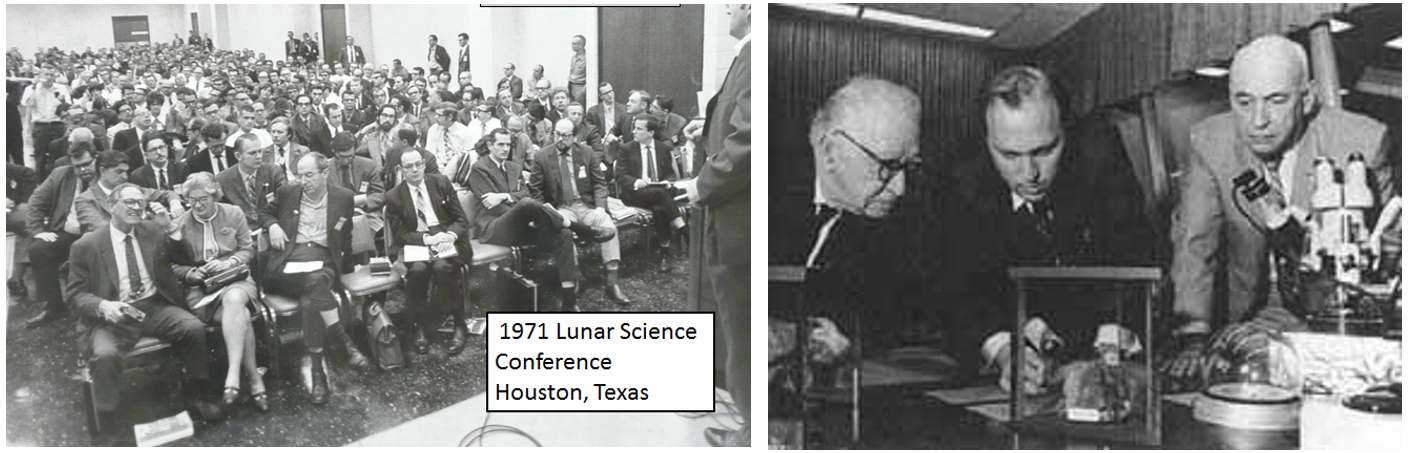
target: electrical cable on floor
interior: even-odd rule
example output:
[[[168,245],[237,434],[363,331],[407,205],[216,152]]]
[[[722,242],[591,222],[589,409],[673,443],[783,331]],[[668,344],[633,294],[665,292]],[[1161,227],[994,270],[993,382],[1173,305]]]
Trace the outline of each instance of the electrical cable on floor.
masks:
[[[490,415],[488,412],[482,426],[475,429],[468,433],[458,444],[459,447],[467,447],[479,440],[480,447],[483,447],[483,439],[486,434],[493,432],[509,432],[518,434],[528,439],[539,447],[544,447],[536,438],[524,431],[514,427],[506,425],[491,425],[487,423]]]

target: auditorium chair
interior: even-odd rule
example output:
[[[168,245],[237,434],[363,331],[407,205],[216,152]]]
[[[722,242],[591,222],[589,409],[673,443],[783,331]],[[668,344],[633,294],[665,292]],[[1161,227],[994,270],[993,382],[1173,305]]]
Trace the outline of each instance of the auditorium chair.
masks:
[[[511,279],[522,286],[531,290],[533,310],[538,312],[537,285],[519,273],[522,268],[524,253],[533,246],[505,246],[482,243],[478,238],[480,233],[474,220],[480,206],[478,199],[470,190],[458,191],[458,199],[462,206],[469,224],[470,243],[474,256],[463,275],[466,286],[464,294],[469,297],[471,288],[472,269],[484,266],[492,274],[501,274]]]

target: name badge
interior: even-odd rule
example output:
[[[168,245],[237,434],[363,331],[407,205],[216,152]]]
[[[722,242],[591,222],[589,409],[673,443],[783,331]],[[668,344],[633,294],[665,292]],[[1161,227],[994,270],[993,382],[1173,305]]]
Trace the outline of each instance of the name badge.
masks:
[[[577,178],[587,178],[586,169],[586,167],[582,166],[580,166]]]
[[[335,225],[334,229],[337,230],[341,230],[343,225],[344,225],[346,218],[339,218]]]
[[[606,172],[607,170],[607,169],[604,163],[600,161],[599,163],[600,171],[602,171]]]
[[[367,192],[367,191],[369,187],[369,182],[367,181],[363,181],[360,185],[359,192]]]
[[[271,192],[266,194],[266,199],[267,203],[273,203],[275,199],[275,194]]]

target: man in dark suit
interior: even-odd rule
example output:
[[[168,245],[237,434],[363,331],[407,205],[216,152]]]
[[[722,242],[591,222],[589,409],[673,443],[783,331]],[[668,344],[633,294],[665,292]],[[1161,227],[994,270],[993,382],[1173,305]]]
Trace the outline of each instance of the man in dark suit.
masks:
[[[532,197],[528,186],[521,179],[524,166],[509,159],[512,139],[509,131],[502,128],[491,131],[492,140],[487,157],[476,160],[463,184],[471,189],[473,196],[472,203],[476,203],[474,223],[481,241],[488,244],[511,246],[534,244],[543,247],[555,256],[562,290],[562,311],[576,311],[577,283],[581,276],[576,260],[576,248],[572,238],[575,233],[598,243],[615,237],[615,231],[605,228],[593,227],[581,222],[570,222],[556,210]]]
[[[398,170],[403,154],[409,152],[415,152],[421,155],[425,174],[439,174],[439,166],[434,155],[428,151],[415,145],[419,134],[413,129],[407,128],[405,129],[394,129],[396,137],[393,141],[393,147],[387,151],[384,157],[386,163],[383,167],[383,173],[385,180],[384,187],[394,187],[401,182],[401,174]]]
[[[344,129],[356,133],[373,121],[373,114],[368,113],[373,109],[362,109],[358,108],[360,95],[350,90],[341,95],[343,111],[343,125]],[[372,102],[366,101],[361,105],[370,107]]]
[[[619,147],[615,170],[619,193],[624,204],[650,210],[656,233],[656,245],[660,250],[659,265],[661,272],[670,272],[670,239],[685,226],[675,199],[676,189],[668,182],[679,178],[671,164],[672,144],[653,138],[661,125],[655,118],[644,117],[635,120],[632,130],[633,140]]]
[[[157,136],[148,137],[146,149],[147,163],[131,173],[130,180],[139,186],[150,189],[173,190],[174,186],[184,182],[187,174],[185,166],[181,162],[168,159],[170,138]]]
[[[324,117],[313,111],[313,97],[304,93],[296,97],[296,106],[297,112],[293,119],[293,140],[326,157],[331,156],[330,142],[332,137]]]
[[[680,146],[684,144],[686,139],[684,136],[683,131],[688,122],[686,118],[674,112],[674,100],[666,95],[660,94],[654,96],[648,112],[664,118],[662,129],[658,132],[658,138],[671,142],[673,146]]]
[[[507,101],[512,103],[516,100],[520,99],[523,93],[523,80],[518,76],[514,74],[516,68],[513,63],[506,63],[503,69],[505,76],[501,79],[497,85],[497,92],[503,91],[507,89],[510,90],[512,97],[506,100],[501,100],[502,105]]]
[[[686,186],[690,201],[702,207],[701,224],[692,226],[692,276],[689,287],[691,298],[700,307],[702,288],[710,288],[719,312],[728,351],[727,370],[728,389],[743,413],[748,413],[750,405],[749,315],[750,135],[750,4],[728,6],[731,36],[741,40],[737,47],[737,56],[716,95],[707,106],[703,152],[699,153],[694,168],[700,169],[699,175]],[[745,427],[733,432],[707,428],[706,438],[713,445],[749,446],[749,419],[747,415]],[[702,285],[703,280],[709,280],[711,285]]]
[[[354,44],[354,37],[349,34],[346,38],[346,44],[342,49],[342,53],[337,60],[344,63],[349,67],[356,67],[367,63],[361,47]]]
[[[127,153],[130,163],[141,165],[145,163],[145,159],[141,146],[149,136],[159,132],[154,129],[155,121],[152,113],[145,110],[139,110],[134,114],[133,123],[133,128],[124,130],[114,136],[113,145],[111,149]]]
[[[28,249],[31,242],[31,236],[26,228],[29,199],[39,182],[37,172],[31,168],[13,163],[7,161],[6,177],[7,181],[6,200],[6,232],[16,234],[16,241],[12,244],[14,255],[11,262],[11,270],[8,285],[11,296],[17,300],[27,296],[27,289],[23,283],[23,278],[28,267]]]
[[[383,215],[382,208],[385,202],[384,183],[380,168],[369,158],[355,155],[355,140],[352,133],[344,132],[334,137],[332,144],[334,150],[333,169],[329,177],[329,182],[354,191],[354,207],[365,212],[372,231],[381,231],[383,224]]]
[[[434,63],[434,67],[439,67],[441,73],[448,70],[451,61],[449,55],[443,46],[437,44],[437,38],[434,34],[429,36],[428,42],[429,46],[427,60],[429,62]]]
[[[293,58],[301,60],[303,51],[302,44],[298,39],[296,39],[292,31],[288,31],[287,34],[288,39],[285,43],[286,56],[286,60]]]
[[[408,307],[415,325],[413,343],[417,354],[426,354],[429,346],[424,331],[438,327],[449,311],[455,327],[447,346],[448,355],[456,355],[464,349],[467,333],[464,321],[464,303],[456,277],[461,264],[472,258],[469,243],[469,224],[450,179],[442,175],[426,175],[420,153],[403,153],[398,164],[404,181],[388,192],[386,215],[393,248],[389,253],[398,256],[406,265]],[[411,248],[426,248],[430,258],[411,262]],[[433,282],[440,291],[433,300],[429,293]],[[452,252],[455,256],[441,257]]]
[[[79,314],[80,348],[91,369],[94,403],[101,420],[110,421],[119,401],[118,377],[122,369],[122,357],[142,336],[150,336],[172,344],[181,360],[187,379],[185,399],[194,413],[206,420],[219,419],[220,409],[196,394],[208,377],[205,324],[183,307],[186,292],[176,277],[168,252],[170,215],[161,205],[149,203],[138,186],[125,182],[116,187],[104,202],[114,214],[109,224],[75,242],[69,254],[70,270],[65,286],[73,311]],[[154,220],[143,220],[149,210]],[[124,310],[136,310],[138,317]]]
[[[273,251],[263,272],[264,290],[299,300],[304,323],[305,339],[312,363],[311,399],[316,404],[326,404],[330,392],[324,367],[323,350],[327,339],[344,346],[349,354],[349,365],[358,369],[366,369],[368,362],[348,336],[339,321],[335,291],[342,290],[339,275],[353,271],[353,262],[345,255],[350,254],[353,210],[353,192],[340,186],[327,184],[329,159],[319,153],[308,153],[299,160],[297,166],[300,183],[286,185],[277,190],[273,202],[266,205],[260,215],[262,225],[268,233]],[[320,262],[323,266],[311,272],[292,272],[285,264]]]
[[[67,312],[61,292],[58,270],[68,257],[70,247],[83,234],[74,205],[76,197],[95,181],[94,155],[90,147],[79,146],[71,156],[71,165],[56,168],[34,191],[28,201],[25,229],[34,239],[28,248],[36,287],[36,298],[45,304],[45,310],[25,323],[27,327],[34,327],[62,318]]]
[[[191,155],[185,162],[188,173],[207,172],[217,174],[235,165],[238,160],[234,150],[225,146],[227,130],[223,124],[217,122],[203,127],[200,134],[206,139],[207,147]]]
[[[587,110],[586,117],[587,122],[594,125],[600,131],[609,131],[613,129],[627,112],[626,106],[615,101],[615,92],[612,85],[606,82],[602,82],[598,90],[600,94],[600,102]]]
[[[315,39],[311,38],[309,34],[305,32],[302,47],[302,52],[305,64],[310,64],[318,62],[320,53],[320,45]]]
[[[986,154],[952,168],[948,198],[941,201],[942,219],[952,219],[934,254],[945,258],[933,280],[938,300],[948,301],[937,309],[950,324],[945,329],[955,341],[949,348],[959,357],[964,374],[978,362],[996,366],[1004,378],[1010,371],[1008,348],[1012,323],[1013,290],[1006,272],[1012,266],[1066,266],[1081,265],[1126,266],[1153,264],[1156,237],[1145,216],[1139,186],[1112,130],[1095,127],[1064,131],[1060,109],[1047,75],[1034,67],[1016,66],[1001,70],[986,87]],[[1098,324],[1119,321],[1101,296],[1075,290],[1044,293],[1026,315],[1041,320],[1067,344],[1063,349],[1026,358],[1026,364],[1036,366],[1091,348]],[[1031,372],[1022,386],[1031,392],[1051,384]]]
[[[238,163],[216,175],[216,180],[220,184],[224,197],[221,201],[241,208],[244,213],[252,231],[260,228],[260,214],[267,205],[273,201],[274,196],[286,181],[285,171],[275,164],[264,162],[263,156],[265,149],[259,147],[258,140],[253,134],[245,134],[236,138]]]
[[[604,175],[605,164],[600,161],[591,148],[573,139],[574,122],[564,118],[555,125],[555,146],[537,154],[531,172],[529,187],[533,197],[551,206],[571,222],[581,222],[597,228],[612,229],[615,236],[601,244],[602,259],[607,270],[605,293],[614,302],[620,305],[630,305],[631,301],[622,292],[618,284],[618,267],[620,256],[619,240],[615,237],[616,227],[611,217],[606,211],[609,180]]]
[[[498,119],[501,125],[511,117],[520,117],[524,115],[525,111],[524,105],[515,100],[508,88],[501,88],[497,94],[496,103],[493,109],[493,114],[494,118]]]
[[[468,35],[463,32],[458,34],[458,42],[459,46],[458,59],[458,74],[468,74],[470,70],[470,55],[468,43]]]

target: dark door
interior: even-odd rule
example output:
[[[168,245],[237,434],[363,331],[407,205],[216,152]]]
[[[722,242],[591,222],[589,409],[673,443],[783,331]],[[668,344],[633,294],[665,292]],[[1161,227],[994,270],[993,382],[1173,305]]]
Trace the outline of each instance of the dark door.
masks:
[[[665,94],[675,100],[675,113],[690,119],[698,113],[696,93],[702,89],[703,24],[704,16],[704,5],[682,5],[678,7],[600,7],[599,80],[613,84],[617,101],[625,103],[631,90],[644,90],[654,95]],[[588,87],[590,105],[597,103],[595,87]]]
[[[113,23],[114,37],[116,46],[126,46],[149,43],[150,40],[147,16],[113,16]]]
[[[321,5],[323,50],[321,54],[326,62],[331,65],[342,57],[346,42],[346,23],[345,6],[341,4],[334,5]]]
[[[198,16],[198,12],[191,12],[191,30],[196,33],[197,36],[200,36],[200,32]]]

